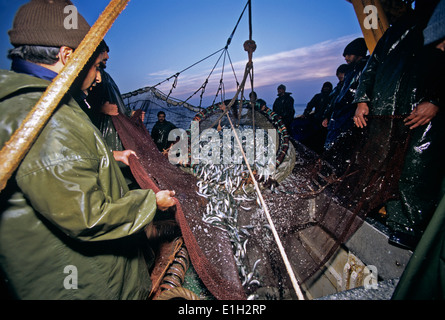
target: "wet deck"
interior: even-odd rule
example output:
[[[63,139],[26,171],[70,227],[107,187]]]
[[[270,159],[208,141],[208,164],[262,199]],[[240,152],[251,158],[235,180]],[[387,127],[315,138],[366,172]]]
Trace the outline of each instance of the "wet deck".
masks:
[[[411,251],[402,249],[388,244],[388,233],[386,227],[380,223],[372,219],[368,219],[362,226],[328,263],[324,271],[319,274],[320,275],[307,284],[307,293],[308,291],[314,300],[390,300],[400,278],[412,255]],[[360,270],[360,266],[374,266],[378,275],[378,279],[375,287],[371,288],[362,286],[346,288],[350,275],[345,268],[346,264],[351,265],[351,269]]]

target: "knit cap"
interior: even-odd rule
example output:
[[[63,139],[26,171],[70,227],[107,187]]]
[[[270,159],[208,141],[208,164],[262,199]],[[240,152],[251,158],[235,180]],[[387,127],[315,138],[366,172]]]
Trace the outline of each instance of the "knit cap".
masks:
[[[84,18],[79,14],[74,12],[69,8],[64,12],[66,7],[74,4],[69,0],[32,0],[19,8],[14,19],[12,29],[8,31],[11,44],[16,47],[22,45],[33,45],[57,47],[65,46],[76,49],[91,28]],[[77,24],[72,24],[71,28],[68,22],[72,18],[77,19]],[[73,13],[74,17],[70,17]]]
[[[365,57],[367,53],[368,49],[364,38],[357,38],[347,45],[345,49],[344,50],[343,56],[349,55],[353,55]]]

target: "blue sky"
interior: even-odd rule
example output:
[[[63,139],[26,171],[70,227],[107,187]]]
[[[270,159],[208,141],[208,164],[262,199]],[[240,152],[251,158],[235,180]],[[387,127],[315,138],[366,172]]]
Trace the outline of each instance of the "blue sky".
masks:
[[[119,17],[107,35],[106,40],[111,49],[108,69],[123,93],[154,85],[224,47],[245,5],[247,0],[132,0]],[[252,0],[253,41],[258,45],[253,57],[255,74],[254,90],[271,106],[276,96],[276,87],[283,82],[292,93],[296,103],[307,103],[313,95],[319,92],[323,82],[330,81],[336,84],[335,69],[344,62],[342,55],[344,47],[355,38],[361,36],[360,26],[351,4],[345,0],[322,0],[318,1],[296,0]],[[201,86],[220,55],[216,55],[180,75],[177,86],[171,96],[186,99]],[[0,68],[9,69],[10,63],[5,57],[10,46],[7,32],[11,27],[15,11],[28,0],[0,0],[0,26],[2,34],[0,45]],[[248,54],[243,49],[243,42],[249,38],[247,10],[228,50],[239,81],[242,77]],[[72,0],[86,20],[92,25],[107,5],[109,0]],[[232,98],[235,82],[230,66],[226,61],[224,80],[227,100]],[[216,68],[205,93],[210,96],[204,102],[213,100],[221,75],[221,70]],[[168,82],[158,88],[167,93],[171,90],[172,82]],[[199,96],[189,102],[198,104]]]

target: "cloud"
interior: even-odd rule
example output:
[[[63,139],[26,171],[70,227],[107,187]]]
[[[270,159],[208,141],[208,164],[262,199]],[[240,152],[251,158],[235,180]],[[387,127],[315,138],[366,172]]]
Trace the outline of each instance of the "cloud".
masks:
[[[312,81],[335,76],[335,72],[340,63],[344,63],[342,55],[344,49],[347,44],[361,35],[350,35],[326,41],[309,46],[261,57],[254,56],[254,74],[255,88],[259,87],[275,85],[278,83],[288,83],[300,81]],[[180,75],[178,79],[172,95],[180,99],[186,99],[196,91],[199,98],[202,92],[201,88],[205,81],[209,76],[210,70],[193,73],[189,72]],[[220,84],[221,72],[221,67],[215,69],[205,88],[204,96],[215,96]],[[230,67],[226,65],[224,79],[225,93],[234,93],[236,90],[236,82]],[[239,61],[233,63],[238,82],[241,82],[244,72],[246,61]],[[149,75],[151,79],[159,77],[159,82],[164,80],[176,73],[163,70]],[[173,79],[158,87],[161,91],[170,92],[173,83]]]
[[[149,74],[148,76],[155,78],[160,78],[164,79],[169,77],[174,74],[177,73],[171,70],[167,69],[166,70],[162,70],[155,72]]]
[[[279,82],[289,82],[307,80],[311,80],[328,77],[334,75],[339,62],[342,60],[342,53],[345,46],[357,36],[348,36],[337,39],[327,41],[303,48],[299,48],[289,51],[283,52],[268,56],[257,58],[255,62],[256,79],[258,79],[257,86],[268,85]]]

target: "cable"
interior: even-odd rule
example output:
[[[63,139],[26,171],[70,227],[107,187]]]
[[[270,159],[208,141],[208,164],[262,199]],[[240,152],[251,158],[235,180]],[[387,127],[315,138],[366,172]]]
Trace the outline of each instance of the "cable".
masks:
[[[178,76],[182,73],[192,68],[198,64],[210,58],[215,55],[224,50],[227,52],[229,46],[235,34],[239,24],[248,6],[251,7],[251,0],[248,0],[235,26],[224,47],[211,54],[195,63],[184,69],[171,76],[155,85],[152,87],[154,88],[166,82],[171,80],[172,78],[176,78],[168,95],[169,97],[173,90],[176,87]],[[186,101],[190,100],[195,94],[201,90],[205,90],[205,85],[207,84],[211,74],[207,78],[205,84],[193,93]],[[250,37],[252,37],[252,26],[250,21]],[[251,8],[249,11],[250,20],[251,22]],[[212,73],[215,68],[217,64],[213,67]],[[202,100],[203,91],[201,97],[201,102]],[[221,59],[221,55],[218,61]],[[233,70],[233,65],[232,68]],[[238,86],[238,81],[237,84]]]

